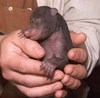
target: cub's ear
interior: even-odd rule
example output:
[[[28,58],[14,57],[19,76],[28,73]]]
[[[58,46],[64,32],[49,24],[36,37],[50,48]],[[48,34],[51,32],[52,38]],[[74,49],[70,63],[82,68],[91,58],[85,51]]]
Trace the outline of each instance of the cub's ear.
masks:
[[[56,15],[58,12],[59,11],[55,8],[51,8],[51,12],[52,16]]]

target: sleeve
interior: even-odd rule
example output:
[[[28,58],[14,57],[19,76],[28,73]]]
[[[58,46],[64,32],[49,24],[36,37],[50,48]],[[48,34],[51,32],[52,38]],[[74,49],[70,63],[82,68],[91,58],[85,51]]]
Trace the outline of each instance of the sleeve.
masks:
[[[37,0],[38,2],[38,6],[48,5],[46,6],[48,6],[57,8],[60,13],[65,19],[68,25],[69,29],[75,32],[79,33],[83,32],[87,35],[87,39],[85,43],[87,48],[88,54],[88,62],[86,67],[88,71],[87,77],[89,74],[90,76],[90,74],[95,66],[99,64],[100,60],[99,62],[100,54],[100,0],[42,0],[42,3],[41,0]]]

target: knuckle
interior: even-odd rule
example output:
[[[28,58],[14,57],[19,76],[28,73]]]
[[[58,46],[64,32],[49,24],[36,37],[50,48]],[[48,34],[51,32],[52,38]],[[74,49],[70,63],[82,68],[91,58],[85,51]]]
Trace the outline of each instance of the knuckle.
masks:
[[[84,68],[83,78],[85,78],[87,74],[87,71],[85,67]]]
[[[52,91],[55,92],[57,90],[62,88],[63,86],[61,82],[56,82],[53,86],[52,84],[51,93]]]
[[[8,75],[3,72],[2,75],[6,80],[8,77]]]
[[[72,88],[77,89],[81,84],[81,82],[80,81],[76,81]]]
[[[24,85],[25,85],[29,87],[33,87],[35,85],[33,83],[35,82],[32,82],[32,80],[28,78],[27,78],[23,81]]]
[[[72,89],[76,89],[80,86],[80,82],[76,80],[71,86]]]
[[[4,56],[0,56],[0,65],[2,69],[8,69],[11,64],[12,59],[11,56],[13,55],[8,56],[10,55],[6,54],[6,59],[4,54]]]
[[[26,86],[19,85],[15,85],[19,90],[20,91],[24,94],[29,98],[37,97],[36,96],[34,96],[38,94],[34,92],[38,92],[33,90],[35,89],[31,88],[30,88]],[[25,98],[26,98],[26,97],[25,96]]]
[[[77,89],[80,85],[81,87],[81,82],[79,81],[77,85]]]
[[[64,76],[63,72],[62,72],[58,70],[57,70],[54,75],[54,79],[57,80],[65,78],[64,77]]]
[[[25,90],[24,93],[27,97],[31,98],[35,97],[36,98],[44,95],[40,92],[31,90],[27,89],[29,90]],[[36,93],[35,94],[35,92],[36,92]]]
[[[86,70],[85,66],[80,65],[79,71],[80,69],[79,79],[81,79],[85,78],[87,74],[87,70]]]
[[[5,72],[2,72],[2,75],[5,79],[10,80],[11,80],[11,76],[10,78],[9,73]]]
[[[33,92],[32,94],[30,90],[26,90],[25,93],[26,96],[31,98],[32,96],[33,98]]]
[[[48,86],[48,89],[47,89],[49,93],[51,92],[55,92],[54,91],[55,86],[54,89],[52,86]]]
[[[56,88],[57,88],[56,85],[57,84],[52,84],[54,85],[48,85],[48,86],[45,90],[47,93],[48,94],[55,92]]]
[[[64,79],[62,81],[63,84],[68,83],[70,80],[70,76],[69,75],[65,75]]]
[[[24,62],[21,62],[17,65],[19,66],[15,66],[17,67],[16,70],[17,68],[20,72],[25,73],[26,73],[26,70],[24,65],[23,67],[24,63],[23,65]]]
[[[6,62],[5,64],[6,60],[5,58],[5,60],[1,58],[0,59],[0,65],[3,69],[6,65]]]

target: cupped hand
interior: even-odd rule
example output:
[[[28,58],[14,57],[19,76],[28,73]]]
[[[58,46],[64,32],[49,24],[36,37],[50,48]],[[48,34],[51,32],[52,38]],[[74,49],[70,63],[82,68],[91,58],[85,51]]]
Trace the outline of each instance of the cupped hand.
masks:
[[[69,64],[65,66],[64,71],[65,75],[63,79],[61,80],[64,85],[68,88],[73,89],[77,89],[81,84],[81,79],[85,78],[87,73],[86,67],[85,63],[86,64],[87,59],[88,55],[85,47],[85,43],[84,45],[86,39],[86,35],[83,33],[78,34],[74,32],[71,32],[71,37],[74,47],[75,48],[73,48],[69,51],[67,55],[69,59],[75,62],[78,62],[74,64]],[[63,92],[58,90],[58,95],[60,95],[61,92]],[[65,94],[67,95],[67,91],[64,92],[66,92]]]
[[[52,79],[48,79],[48,78],[44,76],[44,72],[42,71],[40,67],[41,65],[41,61],[39,59],[43,57],[45,54],[45,52],[43,48],[35,41],[33,41],[24,37],[21,33],[21,30],[17,30],[19,31],[15,31],[5,36],[0,42],[0,66],[2,73],[3,77],[9,81],[14,85],[23,93],[29,97],[37,97],[42,96],[53,93],[60,89],[62,89],[63,86],[61,82],[57,80],[61,80],[64,76],[63,72],[57,70],[55,73],[53,78]],[[62,97],[62,94],[61,95]]]

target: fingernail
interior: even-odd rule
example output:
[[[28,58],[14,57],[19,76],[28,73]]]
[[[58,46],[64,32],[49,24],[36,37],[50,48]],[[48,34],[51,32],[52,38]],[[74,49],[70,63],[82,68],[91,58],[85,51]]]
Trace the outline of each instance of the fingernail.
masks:
[[[43,57],[45,52],[44,51],[42,48],[35,48],[34,50],[34,54],[39,57]]]
[[[74,59],[75,55],[76,54],[72,51],[71,53],[70,51],[70,58]]]
[[[59,80],[63,79],[64,75],[63,72],[59,71],[56,71],[56,72],[54,76],[54,80]]]
[[[68,67],[67,68],[65,71],[66,74],[70,74],[73,73],[73,67],[70,66]]]
[[[69,82],[70,78],[67,74],[63,79],[62,82],[64,84]]]
[[[54,91],[55,91],[62,88],[64,86],[60,83],[62,82],[57,82],[53,87]]]

